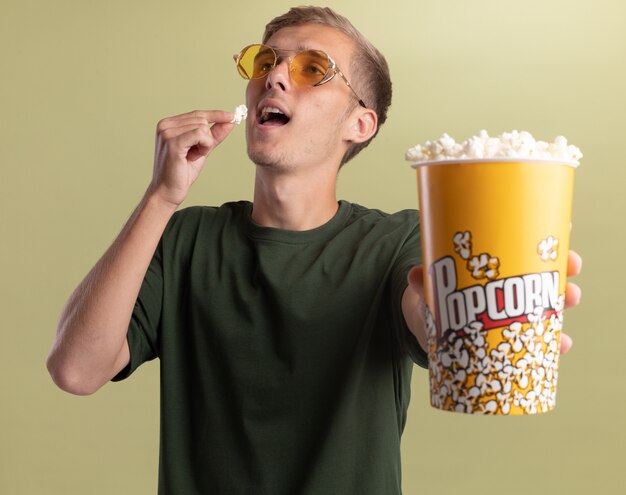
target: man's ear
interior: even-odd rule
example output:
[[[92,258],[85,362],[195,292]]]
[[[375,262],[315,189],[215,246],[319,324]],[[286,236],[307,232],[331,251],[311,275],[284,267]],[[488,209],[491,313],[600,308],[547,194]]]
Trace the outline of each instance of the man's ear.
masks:
[[[361,143],[366,141],[372,137],[376,133],[378,120],[376,112],[372,109],[359,107],[349,119],[349,125],[345,136],[346,140],[355,143]]]

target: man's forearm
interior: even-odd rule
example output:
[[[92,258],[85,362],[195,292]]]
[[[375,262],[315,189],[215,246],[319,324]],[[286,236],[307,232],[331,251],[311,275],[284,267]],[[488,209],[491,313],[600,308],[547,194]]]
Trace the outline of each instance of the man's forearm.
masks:
[[[93,393],[125,367],[130,359],[126,337],[129,321],[144,277],[164,229],[175,210],[173,205],[159,201],[156,196],[146,194],[114,242],[72,294],[64,307],[57,328],[57,335],[46,364],[54,381],[61,388],[69,392],[81,395]]]

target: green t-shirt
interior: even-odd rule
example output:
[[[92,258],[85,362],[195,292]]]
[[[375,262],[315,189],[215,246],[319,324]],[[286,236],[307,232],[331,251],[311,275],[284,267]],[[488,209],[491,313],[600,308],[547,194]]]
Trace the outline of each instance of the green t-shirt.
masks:
[[[114,380],[125,379],[142,363],[159,356],[161,378],[161,429],[159,494],[187,495],[384,495],[401,493],[400,442],[409,402],[412,362],[425,366],[427,358],[405,324],[400,304],[409,268],[421,262],[418,216],[414,209],[390,215],[341,200],[337,214],[326,224],[313,230],[298,232],[258,226],[251,221],[251,202],[228,203],[219,208],[193,207],[178,211],[167,226],[141,288],[128,331],[131,362]]]

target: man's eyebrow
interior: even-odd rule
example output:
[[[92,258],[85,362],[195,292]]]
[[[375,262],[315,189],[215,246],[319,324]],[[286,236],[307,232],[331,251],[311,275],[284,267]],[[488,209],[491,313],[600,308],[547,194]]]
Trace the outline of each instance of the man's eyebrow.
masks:
[[[296,52],[308,50],[312,50],[313,48],[304,44],[300,43],[298,43],[294,49],[286,49],[271,45],[267,45],[265,46],[269,46],[273,49],[278,52]]]

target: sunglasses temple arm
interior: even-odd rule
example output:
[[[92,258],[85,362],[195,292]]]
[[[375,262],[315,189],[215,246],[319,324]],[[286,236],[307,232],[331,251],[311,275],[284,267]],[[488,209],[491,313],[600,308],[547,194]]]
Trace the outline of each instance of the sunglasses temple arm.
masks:
[[[358,95],[347,79],[341,71],[337,68],[335,69],[340,76],[353,93],[356,98],[358,102],[363,108],[367,108],[367,107],[364,102]]]
[[[360,106],[364,107],[362,108],[367,108],[363,100],[360,99],[352,87],[350,85],[350,89],[351,88],[353,93],[357,99]]]

